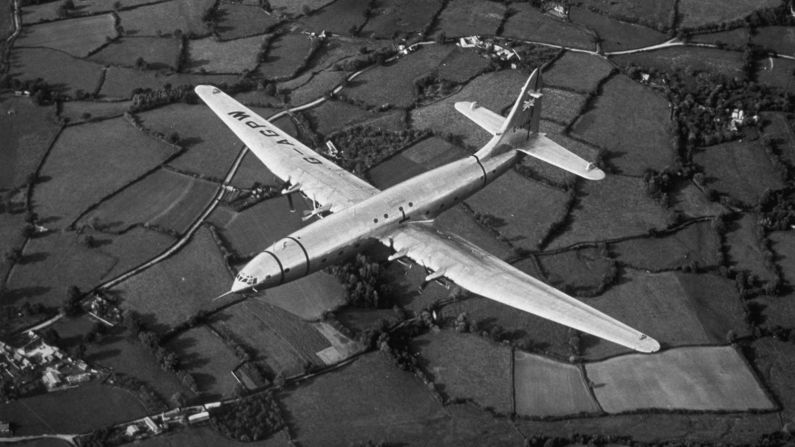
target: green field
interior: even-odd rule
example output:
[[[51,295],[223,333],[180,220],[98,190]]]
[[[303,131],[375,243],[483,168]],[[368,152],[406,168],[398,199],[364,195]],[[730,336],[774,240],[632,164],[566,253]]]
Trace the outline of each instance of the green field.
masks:
[[[439,78],[454,83],[464,83],[481,74],[490,68],[490,62],[488,58],[481,56],[478,52],[473,49],[465,49],[457,47],[442,60],[438,68],[438,72]]]
[[[720,237],[709,222],[703,222],[690,225],[672,234],[661,237],[651,237],[635,238],[611,244],[611,248],[620,262],[634,268],[650,271],[674,270],[693,263],[700,268],[713,268],[718,266],[722,249]],[[654,256],[648,255],[654,252]]]
[[[23,5],[21,9],[21,16],[24,24],[29,24],[41,22],[46,22],[63,19],[58,15],[58,8],[63,3],[55,1],[50,2],[43,2],[36,4],[31,4]],[[105,0],[80,0],[79,3],[75,3],[75,7],[70,13],[77,16],[86,15],[91,15],[103,12],[109,12],[115,9],[114,2],[109,2]],[[156,2],[158,0],[119,0],[118,2],[120,9],[135,7],[139,5]]]
[[[729,212],[728,208],[717,202],[710,201],[701,189],[690,182],[671,196],[671,207],[689,217],[699,217],[724,215]]]
[[[76,19],[58,21],[26,27],[15,42],[15,47],[44,47],[62,51],[77,57],[86,57],[94,51],[107,43],[108,39],[114,39],[118,36],[114,24],[114,20],[111,14],[103,14],[94,16],[75,18]]]
[[[603,59],[589,54],[571,51],[567,51],[552,63],[543,73],[543,80],[545,85],[583,92],[592,92],[596,90],[600,82],[613,71],[613,67]]]
[[[751,42],[755,44],[784,55],[793,55],[795,52],[795,28],[783,26],[758,27],[751,38]]]
[[[530,250],[537,249],[554,225],[563,220],[568,212],[568,194],[560,190],[528,179],[513,171],[508,171],[485,188],[464,201],[474,212],[493,217],[493,228],[514,246]]]
[[[779,157],[785,162],[791,165],[795,164],[795,120],[791,115],[775,112],[767,112],[759,115],[760,120],[763,124],[762,136],[772,139],[778,143],[777,146],[779,150]]]
[[[549,242],[549,248],[562,248],[580,242],[600,241],[615,238],[645,234],[651,229],[661,229],[666,227],[668,212],[647,196],[644,191],[645,187],[641,179],[617,175],[609,175],[603,181],[583,183],[576,195],[574,207],[571,212],[570,223],[564,232]]]
[[[695,275],[667,272],[655,274],[627,270],[622,276],[621,281],[596,298],[583,299],[584,302],[658,340],[665,347],[699,344],[725,343],[729,330],[740,336],[747,332],[742,304],[738,297],[733,281],[707,274]],[[590,359],[598,359],[631,351],[627,348],[587,335],[584,339],[585,356]],[[676,329],[671,331],[671,322],[676,322]]]
[[[410,115],[410,121],[415,129],[425,129],[440,133],[461,136],[465,145],[470,148],[478,148],[486,144],[492,135],[454,109],[454,103],[460,101],[476,101],[480,105],[500,114],[514,103],[518,92],[527,79],[526,74],[518,70],[504,70],[495,72],[489,72],[475,78],[471,81],[457,93],[446,98],[428,105],[412,109]]]
[[[367,171],[367,177],[373,185],[381,189],[387,188],[429,170],[465,157],[467,153],[463,150],[437,137],[432,137],[421,140],[410,147],[390,157]]]
[[[28,98],[20,98],[3,96],[0,105],[0,114],[4,119],[0,120],[0,132],[3,136],[3,143],[0,147],[0,190],[16,188],[21,186],[27,182],[27,176],[35,172],[45,156],[60,128],[57,122],[55,107],[41,107],[34,105],[33,101]]]
[[[573,23],[583,26],[597,34],[601,40],[601,47],[605,52],[629,50],[654,45],[669,40],[666,35],[658,31],[639,25],[620,21],[592,11],[584,7],[576,7],[571,9],[569,17]]]
[[[565,125],[572,123],[582,112],[587,100],[587,97],[579,93],[551,88],[544,88],[545,99],[542,110],[542,119],[549,120]]]
[[[267,36],[256,36],[226,41],[218,41],[213,37],[188,41],[188,55],[187,70],[192,72],[209,73],[241,73],[248,70],[253,70],[258,64],[258,54],[263,43],[266,42]]]
[[[699,47],[672,47],[646,52],[614,56],[610,58],[621,67],[631,63],[641,67],[650,68],[665,72],[672,72],[677,69],[683,70],[687,72],[704,72],[720,74],[731,78],[744,79],[745,75],[743,71],[743,53],[732,51]]]
[[[249,442],[236,441],[228,438],[209,426],[199,426],[190,428],[171,430],[169,432],[135,441],[135,445],[141,447],[180,447],[188,445],[198,447],[244,447],[253,445]],[[285,428],[283,430],[271,435],[267,440],[259,441],[255,444],[259,447],[276,447],[289,445],[289,436]]]
[[[594,384],[594,394],[604,410],[609,413],[617,413],[642,409],[679,409],[709,411],[732,411],[769,410],[776,407],[769,399],[740,354],[731,346],[719,347],[691,347],[674,349],[653,355],[634,354],[585,365],[588,377]]]
[[[670,131],[668,102],[664,96],[635,82],[623,75],[618,75],[608,80],[602,87],[602,91],[588,112],[580,116],[571,128],[572,136],[582,139],[606,150],[606,157],[611,165],[617,167],[621,173],[629,175],[641,175],[647,167],[660,171],[672,162],[673,152],[671,145],[672,136]]]
[[[129,109],[131,102],[129,101],[103,102],[95,101],[69,101],[61,103],[60,108],[59,116],[68,120],[68,123],[75,124],[93,120],[99,120],[120,117]]]
[[[110,66],[106,71],[100,94],[107,97],[124,99],[131,98],[133,90],[140,88],[156,90],[162,88],[167,84],[174,86],[187,85],[211,84],[218,85],[223,83],[232,84],[237,82],[239,77],[235,75],[223,75],[179,73],[167,75],[149,71],[142,71],[125,67]]]
[[[417,33],[424,31],[430,24],[431,20],[441,8],[443,4],[442,0],[382,0],[373,11],[373,15],[361,30],[361,35],[368,35],[375,38],[393,38],[395,35]]]
[[[259,75],[270,81],[281,81],[289,79],[295,76],[305,63],[311,51],[312,42],[306,35],[293,33],[289,34],[284,34],[271,40],[267,52],[265,60],[260,63],[257,69]]]
[[[22,80],[32,80],[40,78],[53,88],[55,92],[74,96],[77,91],[81,90],[86,93],[93,93],[99,88],[102,70],[102,66],[94,63],[82,61],[60,51],[46,48],[22,48],[11,50],[9,59],[10,65],[9,73],[15,78]]]
[[[280,21],[275,15],[268,14],[258,5],[254,5],[229,2],[220,2],[218,5],[218,14],[220,18],[216,26],[215,30],[222,40],[229,40],[261,34],[268,31]]]
[[[770,58],[760,63],[761,67],[757,73],[758,79],[760,83],[779,88],[782,90],[791,94],[795,91],[795,81],[792,74],[795,70],[795,61],[791,60],[777,59],[773,62]]]
[[[234,334],[237,340],[241,341],[256,351],[258,360],[262,361],[269,367],[271,375],[282,374],[285,378],[303,373],[308,366],[319,367],[325,364],[317,354],[331,346],[330,342],[311,325],[290,313],[268,303],[267,291],[265,295],[236,304],[215,315],[212,324],[216,329]]]
[[[367,21],[366,12],[369,6],[368,3],[357,0],[338,0],[314,12],[310,15],[304,17],[299,20],[300,25],[307,31],[318,33],[325,31],[343,35],[350,35],[352,30],[357,30]]]
[[[36,185],[33,196],[36,204],[36,210],[42,217],[57,218],[56,227],[64,228],[71,224],[83,211],[103,198],[116,191],[161,163],[172,154],[174,149],[145,135],[121,117],[96,123],[88,123],[64,129],[52,148],[41,170],[41,175],[50,179]]]
[[[217,184],[185,175],[166,169],[158,169],[140,180],[125,188],[81,217],[76,226],[86,225],[97,220],[101,224],[104,230],[116,232],[124,231],[133,225],[146,224],[173,230],[182,235],[204,211],[219,191]]]
[[[0,404],[0,415],[4,415],[2,420],[11,422],[16,426],[15,434],[20,436],[59,433],[84,433],[112,424],[146,416],[146,410],[134,395],[128,391],[96,383],[89,383],[76,388],[58,392],[41,394],[20,400]]]
[[[527,353],[515,350],[514,381],[516,408],[516,413],[523,416],[540,417],[553,416],[557,417],[585,413],[599,413],[600,409],[589,393],[588,387],[578,366],[552,360],[542,356]]]
[[[503,27],[501,35],[510,38],[533,41],[539,41],[547,43],[560,45],[565,47],[591,50],[595,50],[595,36],[590,32],[573,24],[557,19],[545,14],[528,4],[519,3],[510,6],[517,12],[508,18]]]
[[[696,28],[707,25],[715,25],[743,19],[756,10],[776,7],[780,5],[782,1],[776,0],[743,0],[728,2],[717,0],[682,0],[677,3],[678,15],[681,19],[678,25],[683,28]]]
[[[374,116],[377,112],[373,111],[369,112],[362,108],[349,103],[336,100],[329,100],[305,113],[309,115],[313,125],[313,130],[321,135],[326,137],[332,133]]]
[[[150,314],[154,323],[160,325],[158,329],[180,323],[200,310],[209,308],[212,304],[211,300],[222,293],[227,291],[232,279],[217,247],[207,228],[200,228],[187,245],[170,257],[115,286],[112,290],[122,298],[122,308],[135,310],[142,314]]]
[[[439,15],[435,29],[444,33],[449,38],[477,35],[486,36],[491,36],[496,34],[507,11],[507,7],[503,4],[491,1],[467,0],[453,0],[448,3]]]
[[[112,268],[103,275],[102,280],[106,281],[112,279],[153,258],[163,252],[175,242],[174,238],[163,233],[146,229],[142,227],[135,227],[121,235],[93,234],[99,245],[95,250],[108,256],[114,260]]]
[[[305,320],[319,320],[325,311],[333,310],[345,304],[345,290],[335,277],[324,271],[319,272],[269,290],[264,298],[265,302],[281,308]]]
[[[309,72],[293,80],[278,84],[278,89],[285,89],[289,90],[289,103],[296,105],[300,105],[308,103],[326,95],[345,80],[347,73],[339,71],[323,71],[316,73]]]
[[[177,70],[181,47],[181,40],[174,38],[140,37],[131,36],[113,41],[99,51],[90,56],[90,60],[107,65],[135,67],[138,58],[142,58],[147,64],[148,68],[156,70],[162,69]]]
[[[303,14],[306,9],[312,11],[323,7],[334,0],[273,0],[269,2],[273,11],[289,15],[291,16]]]
[[[792,382],[791,377],[795,355],[795,345],[772,338],[765,338],[754,341],[751,347],[753,354],[753,364],[761,377],[768,386],[772,394],[784,408],[783,415],[786,422],[790,423],[795,415],[795,387]]]
[[[452,399],[470,399],[482,407],[490,408],[500,414],[509,414],[513,412],[511,360],[512,351],[508,346],[498,344],[473,334],[461,334],[451,330],[445,330],[421,335],[413,340],[413,350],[419,353],[422,359],[421,364],[424,370],[431,374],[434,382],[443,394]]]
[[[452,47],[445,45],[429,45],[389,65],[376,66],[357,77],[342,91],[342,95],[354,101],[359,102],[372,106],[380,106],[386,104],[403,108],[410,106],[415,100],[415,80],[430,73],[439,66],[440,61],[452,52]]]
[[[207,327],[200,326],[183,333],[168,342],[167,348],[177,354],[180,363],[180,367],[190,372],[194,377],[203,399],[212,400],[234,396],[235,388],[237,383],[231,372],[240,361],[220,337]]]
[[[167,138],[175,132],[179,138],[179,145],[188,149],[177,158],[171,161],[169,165],[179,170],[200,174],[218,179],[223,179],[239,153],[242,143],[214,113],[205,104],[189,105],[182,103],[177,103],[138,114],[144,127],[148,130],[161,133]]]
[[[594,9],[614,18],[632,23],[638,23],[646,25],[658,30],[665,30],[671,26],[671,17],[674,10],[675,0],[662,0],[651,2],[640,2],[633,0],[585,0],[581,2],[582,6],[590,9]]]
[[[602,253],[598,248],[582,248],[551,255],[544,255],[537,257],[549,283],[554,286],[576,296],[589,295],[603,284],[603,279],[613,267],[613,263],[608,253]]]
[[[202,18],[206,11],[216,3],[212,0],[173,0],[127,10],[119,11],[120,23],[124,28],[126,34],[134,36],[158,36],[162,34],[170,34],[178,29],[187,35],[200,36],[207,35],[210,31]]]
[[[745,214],[740,220],[729,222],[727,226],[727,232],[725,236],[725,245],[726,245],[729,264],[739,271],[744,271],[757,277],[764,282],[774,280],[776,275],[765,264],[765,256],[760,245],[757,234],[758,230],[758,218],[751,214]]]
[[[451,446],[473,443],[480,445],[520,445],[522,439],[506,420],[493,418],[480,410],[467,405],[449,405],[444,407],[437,402],[417,378],[393,365],[391,360],[383,354],[376,352],[360,357],[352,364],[314,379],[297,388],[282,392],[279,397],[284,409],[291,417],[288,423],[295,442],[308,446],[319,445],[347,445],[380,439],[408,444]],[[354,425],[340,424],[340,421],[351,421]]]
[[[768,296],[758,297],[755,301],[760,302],[765,308],[762,313],[765,318],[764,325],[768,327],[782,326],[790,328],[795,327],[795,300],[791,292],[777,297]],[[792,286],[795,282],[795,239],[791,232],[773,232],[768,235],[771,250],[776,254],[775,261],[786,283]]]
[[[105,336],[102,342],[87,344],[85,360],[91,364],[106,368],[110,368],[115,372],[130,376],[143,382],[150,386],[170,406],[174,406],[169,398],[178,392],[191,397],[191,392],[183,386],[174,374],[164,371],[158,364],[153,354],[136,339],[132,337],[127,333]],[[142,315],[151,315],[147,310],[143,310]]]

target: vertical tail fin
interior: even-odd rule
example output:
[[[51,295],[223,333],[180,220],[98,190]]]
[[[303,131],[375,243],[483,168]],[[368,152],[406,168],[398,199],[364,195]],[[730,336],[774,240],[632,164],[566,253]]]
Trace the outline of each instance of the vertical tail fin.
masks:
[[[542,99],[543,94],[541,92],[542,85],[541,74],[537,67],[529,77],[514,105],[500,130],[500,134],[505,135],[512,133],[513,130],[525,130],[534,133],[538,133],[541,113]]]

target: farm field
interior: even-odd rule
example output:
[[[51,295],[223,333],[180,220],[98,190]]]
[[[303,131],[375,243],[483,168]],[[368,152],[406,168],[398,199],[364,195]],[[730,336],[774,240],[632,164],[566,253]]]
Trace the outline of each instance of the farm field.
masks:
[[[439,15],[436,28],[445,34],[449,38],[477,35],[484,36],[491,36],[496,34],[507,11],[506,6],[497,2],[472,0],[451,0]]]
[[[168,349],[177,354],[181,366],[193,375],[203,399],[216,399],[233,396],[237,383],[231,372],[240,361],[220,337],[207,327],[196,327],[169,341],[167,345]]]
[[[540,417],[551,416],[561,416],[585,413],[597,413],[601,410],[591,396],[584,378],[579,368],[574,365],[552,360],[545,357],[515,350],[514,382],[516,406],[516,413],[522,416]]]
[[[201,426],[178,430],[173,430],[158,436],[141,439],[136,441],[136,445],[140,447],[180,447],[188,445],[198,447],[244,447],[252,445],[250,442],[235,441],[221,434],[210,426]],[[271,435],[267,440],[258,441],[255,445],[258,447],[278,447],[286,445],[291,441],[285,429],[282,430]]]
[[[544,94],[546,100],[542,109],[542,119],[548,120],[565,125],[567,125],[574,121],[580,114],[586,105],[587,97],[581,94],[565,90],[561,90],[550,88],[546,88]]]
[[[236,83],[239,77],[235,75],[191,74],[187,73],[163,74],[155,72],[142,71],[125,67],[112,66],[106,69],[104,81],[100,92],[101,96],[116,99],[126,99],[131,98],[135,89],[161,89],[167,84],[174,86],[187,85],[212,84],[219,85]]]
[[[595,50],[595,36],[590,32],[573,24],[562,21],[545,14],[528,4],[519,3],[511,6],[517,12],[510,16],[503,26],[501,35],[505,37],[533,41],[541,41],[566,47],[590,50]]]
[[[380,189],[385,189],[429,170],[462,158],[468,155],[464,150],[445,141],[438,137],[431,137],[422,140],[383,161],[368,171],[366,176],[373,185]]]
[[[425,47],[389,65],[379,66],[365,72],[349,84],[342,93],[347,98],[358,103],[363,103],[369,106],[378,106],[389,104],[394,107],[406,108],[414,103],[416,94],[415,80],[430,73],[439,66],[439,62],[452,52],[452,46],[434,45]]]
[[[743,71],[743,56],[741,52],[699,47],[672,47],[646,52],[623,55],[611,56],[612,60],[620,66],[625,66],[631,63],[642,67],[671,72],[677,69],[684,70],[688,72],[704,72],[721,74],[731,78],[745,79],[745,75]]]
[[[739,336],[747,332],[742,305],[735,288],[734,282],[721,277],[706,274],[700,275],[666,272],[653,274],[627,270],[622,276],[622,281],[595,298],[583,299],[585,303],[592,306],[658,340],[665,348],[686,345],[724,343],[730,330]],[[598,359],[629,352],[629,349],[591,336],[583,336],[585,358]],[[677,321],[676,331],[670,330],[670,321]]]
[[[672,162],[673,154],[670,146],[672,138],[668,123],[669,111],[668,102],[661,94],[637,84],[624,75],[620,74],[611,78],[603,85],[601,94],[596,98],[591,108],[577,119],[571,128],[572,136],[606,149],[605,156],[611,166],[615,166],[621,173],[629,175],[641,175],[645,169],[650,168],[660,171]]]
[[[129,101],[107,102],[85,101],[68,101],[61,103],[59,116],[68,120],[68,124],[76,124],[94,120],[98,120],[121,117],[129,108],[132,103]]]
[[[146,410],[133,394],[125,390],[97,383],[89,383],[68,390],[31,396],[23,401],[19,400],[0,404],[0,415],[3,419],[12,421],[16,427],[15,434],[21,436],[48,433],[78,433],[91,431],[111,424],[146,416]]]
[[[719,0],[683,0],[678,3],[678,15],[683,18],[679,24],[682,28],[696,28],[707,25],[715,25],[743,19],[756,10],[775,7],[780,5],[779,1],[773,0],[750,1],[746,0],[727,3]]]
[[[725,236],[726,251],[730,266],[733,266],[736,270],[745,272],[756,277],[764,282],[775,280],[775,273],[768,267],[765,254],[762,248],[763,241],[759,241],[757,218],[750,214],[742,216],[740,220],[732,221],[727,224],[727,232]]]
[[[439,78],[453,83],[460,84],[467,82],[490,68],[490,63],[489,59],[479,54],[472,49],[464,49],[458,47],[443,59],[438,68],[438,72]]]
[[[270,81],[279,81],[290,79],[295,76],[300,69],[304,66],[312,51],[313,41],[309,37],[302,34],[285,34],[271,39],[266,55],[265,60],[261,62],[257,68],[258,74]]]
[[[226,208],[217,208],[209,218],[209,222],[219,228],[221,236],[229,245],[233,252],[241,256],[252,255],[261,251],[278,240],[305,225],[301,218],[303,211],[309,209],[304,200],[298,197],[294,197],[295,213],[289,213],[289,207],[287,199],[283,197],[276,197],[261,202],[241,212],[237,212]]]
[[[489,185],[464,201],[474,212],[486,217],[493,223],[489,225],[512,245],[528,250],[534,250],[538,248],[554,226],[565,218],[568,212],[569,198],[568,193],[528,179],[513,171],[508,171]]]
[[[3,143],[0,147],[0,190],[16,188],[26,183],[29,175],[34,173],[44,158],[52,142],[62,127],[57,122],[56,107],[37,107],[30,98],[9,97],[4,95],[0,99],[0,115],[4,117],[0,122],[0,132],[4,137]]]
[[[12,76],[21,80],[30,80],[41,78],[56,91],[73,96],[79,91],[94,93],[100,86],[102,67],[94,63],[81,61],[61,51],[45,48],[21,48],[12,50],[9,57],[10,67],[9,71]]]
[[[795,54],[795,29],[783,26],[772,26],[768,27],[759,27],[751,37],[751,42],[762,47],[776,52],[783,55],[789,55],[791,56]]]
[[[189,41],[188,46],[188,55],[187,70],[193,72],[206,73],[241,73],[247,70],[253,70],[259,63],[258,58],[259,52],[263,44],[267,42],[268,36],[255,36],[227,41],[217,41],[213,36]]]
[[[652,2],[638,2],[631,0],[586,0],[581,3],[585,8],[594,9],[614,18],[632,23],[636,22],[653,28],[659,31],[663,31],[671,26],[672,18],[672,12],[674,9],[675,0],[663,0]]]
[[[651,237],[635,238],[615,243],[610,245],[611,251],[615,253],[617,260],[626,265],[638,269],[657,272],[659,271],[680,269],[685,266],[696,266],[700,269],[717,267],[721,260],[721,238],[708,221],[690,225],[674,233],[660,237]],[[654,252],[653,258],[647,255]]]
[[[279,373],[284,377],[289,377],[303,373],[307,368],[322,367],[324,363],[317,354],[330,346],[329,341],[310,324],[287,312],[260,299],[240,302],[215,315],[211,324],[215,329],[233,334],[236,339],[253,349],[257,354],[257,359],[265,363],[270,370],[271,378]]]
[[[180,39],[174,38],[146,37],[137,37],[131,36],[115,40],[109,43],[99,51],[91,55],[90,60],[107,65],[131,67],[135,68],[138,58],[142,58],[148,69],[159,70],[163,69],[174,70],[178,69],[180,55],[182,43]]]
[[[308,103],[332,91],[336,86],[341,84],[347,78],[347,73],[336,71],[323,71],[316,73],[308,72],[301,76],[293,80],[278,84],[278,89],[285,89],[289,90],[289,103],[295,105],[300,105]]]
[[[87,290],[97,285],[106,273],[111,270],[115,262],[113,258],[97,250],[88,248],[77,242],[77,234],[57,232],[31,239],[25,247],[22,260],[11,271],[6,284],[7,291],[4,295],[4,302],[19,305],[23,301],[42,304],[51,308],[59,308],[65,299],[67,288],[74,284],[82,290]]]
[[[209,308],[213,298],[227,291],[232,279],[217,247],[207,228],[200,228],[187,245],[167,259],[122,282],[111,289],[122,299],[122,308],[135,310],[144,315],[151,314],[151,323],[159,330],[165,326],[169,327],[182,322],[200,310]]]
[[[293,16],[303,14],[305,10],[312,11],[323,7],[331,3],[334,0],[300,0],[296,1],[290,0],[275,0],[270,1],[270,5],[273,10],[285,14]]]
[[[443,2],[439,0],[384,0],[373,10],[373,14],[361,30],[361,34],[377,38],[391,38],[396,35],[405,35],[425,31],[430,24],[431,20],[443,6]]]
[[[346,303],[344,288],[334,276],[324,271],[319,271],[311,275],[269,290],[266,295],[258,298],[264,302],[281,308],[305,320],[319,320],[324,312],[336,309]],[[265,245],[259,249],[265,249]]]
[[[790,380],[790,376],[795,358],[795,346],[792,344],[769,338],[755,341],[751,346],[753,354],[753,363],[762,378],[769,387],[772,394],[784,408],[784,416],[790,420],[795,416],[793,409],[795,402],[795,388]]]
[[[169,162],[170,167],[216,179],[223,179],[237,156],[242,146],[241,142],[209,108],[202,105],[190,105],[182,103],[176,103],[137,114],[143,127],[149,131],[159,133],[168,138],[175,133],[178,138],[178,145],[186,148],[185,152]]]
[[[592,11],[584,7],[576,7],[571,9],[569,16],[572,22],[595,32],[601,39],[601,48],[606,52],[627,50],[646,47],[667,41],[668,37],[661,32],[639,25],[620,21]]]
[[[795,61],[789,60],[782,60],[780,59],[775,62],[775,65],[771,67],[768,60],[761,63],[762,67],[757,74],[759,82],[770,86],[779,88],[784,91],[791,93],[795,92],[795,83],[792,74],[795,69]]]
[[[72,224],[81,213],[101,199],[118,190],[161,163],[173,154],[174,149],[142,133],[121,117],[96,123],[88,123],[64,129],[53,146],[41,170],[41,176],[51,178],[35,186],[33,198],[36,202],[36,210],[43,218],[56,218],[56,224],[50,227],[65,228]],[[103,169],[96,169],[100,164]]]
[[[118,11],[120,23],[124,28],[126,34],[134,36],[158,36],[172,33],[179,28],[185,34],[198,37],[209,34],[210,30],[207,25],[202,19],[205,13],[215,2],[211,0],[173,0],[127,10]]]
[[[32,24],[42,22],[46,22],[63,19],[58,15],[58,9],[61,4],[60,2],[44,2],[37,4],[30,4],[22,6],[21,11],[21,16],[23,24]],[[75,8],[70,13],[79,16],[96,14],[102,12],[109,12],[115,9],[113,3],[105,0],[80,0],[79,4],[75,4]],[[128,8],[140,5],[157,2],[159,0],[120,0],[119,3],[120,8]]]
[[[106,272],[102,278],[104,281],[112,279],[126,272],[163,252],[176,242],[174,238],[161,232],[146,229],[142,227],[135,227],[121,235],[112,235],[101,233],[92,234],[98,246],[95,250],[108,256],[114,261],[111,269]]]
[[[791,233],[787,232],[773,232],[768,235],[769,244],[771,249],[776,256],[775,261],[780,270],[782,277],[787,284],[791,284],[795,283],[795,239]],[[762,312],[765,317],[765,326],[770,327],[780,326],[785,327],[795,327],[795,296],[791,292],[779,297],[775,297],[763,296],[758,298],[765,307]]]
[[[598,57],[580,52],[566,51],[542,72],[544,85],[582,92],[592,92],[596,90],[601,82],[614,70],[612,66],[604,60]]]
[[[218,11],[219,19],[215,30],[222,40],[230,40],[265,33],[279,23],[279,19],[274,15],[268,14],[258,5],[250,5],[225,1],[218,4]]]
[[[795,164],[795,126],[795,120],[786,114],[782,113],[762,113],[759,117],[763,125],[762,136],[769,138],[778,143],[777,146],[779,150],[779,157],[785,162],[791,165]]]
[[[230,182],[233,187],[247,189],[251,188],[255,182],[266,185],[276,185],[280,183],[277,177],[269,170],[265,166],[252,152],[248,151],[244,156],[238,169]],[[283,125],[289,121],[283,119],[279,119],[276,124],[281,130]],[[286,207],[286,198],[284,201]]]
[[[373,111],[368,112],[367,110],[349,103],[337,100],[329,100],[305,113],[309,116],[314,131],[325,137],[335,132],[372,117],[377,112]]]
[[[98,222],[102,227],[103,231],[122,232],[134,225],[143,224],[172,230],[178,234],[184,234],[191,225],[206,208],[216,195],[218,188],[217,184],[161,168],[156,170],[142,179],[126,187],[110,198],[102,202],[95,208],[83,215],[77,223],[77,226],[87,225],[92,222]]]
[[[650,229],[662,229],[667,227],[668,212],[646,195],[642,179],[609,174],[604,180],[597,182],[584,182],[575,195],[575,201],[570,216],[570,222],[563,232],[550,240],[547,248],[563,248],[579,242],[599,241],[630,236],[646,234]],[[621,210],[621,220],[615,218],[617,210]]]
[[[463,334],[448,330],[421,335],[412,341],[412,350],[419,353],[423,369],[432,375],[433,381],[444,395],[452,399],[471,399],[480,406],[490,408],[501,414],[510,414],[513,410],[511,361],[512,349],[473,334]]]
[[[295,441],[307,446],[334,444],[346,445],[371,439],[398,439],[406,443],[430,443],[434,445],[456,445],[476,439],[491,445],[515,445],[521,441],[515,431],[509,428],[508,422],[488,417],[466,405],[451,405],[442,407],[419,380],[411,374],[394,367],[390,359],[376,352],[362,356],[351,364],[331,373],[316,378],[300,387],[282,392],[279,397],[283,407],[293,417],[289,424]],[[356,431],[339,424],[340,420],[357,421]],[[370,391],[361,394],[362,388]]]
[[[135,338],[127,332],[105,336],[100,342],[87,344],[85,360],[93,365],[108,368],[139,380],[150,386],[164,402],[169,402],[169,398],[178,392],[188,396],[192,395],[191,391],[184,387],[174,374],[165,371],[158,365],[154,356]],[[151,315],[148,311],[142,311],[145,319]]]
[[[633,354],[595,363],[585,363],[588,379],[595,383],[594,394],[604,410],[609,413],[617,413],[647,408],[670,409],[739,411],[772,409],[776,406],[770,401],[741,356],[732,346],[719,347],[688,347],[675,349],[652,355]]]
[[[673,209],[682,213],[688,217],[699,217],[724,215],[729,212],[728,208],[717,202],[710,201],[700,188],[691,183],[689,183],[678,190],[674,194],[670,196],[671,206]]]
[[[697,34],[691,37],[691,41],[695,43],[706,43],[718,45],[724,45],[729,49],[741,49],[749,42],[750,34],[747,28],[736,28],[736,29],[703,34]]]
[[[44,47],[62,51],[79,58],[86,57],[94,51],[107,43],[110,39],[115,39],[118,35],[114,26],[114,18],[110,13],[92,16],[75,18],[68,21],[58,21],[26,27],[15,42],[15,47]]]
[[[367,20],[366,14],[369,4],[355,0],[338,0],[298,20],[300,24],[306,31],[318,33],[324,31],[344,35],[355,35]]]
[[[476,124],[454,109],[454,103],[460,101],[476,101],[480,105],[500,114],[507,108],[513,105],[516,98],[516,93],[526,81],[526,75],[516,70],[504,70],[495,72],[489,72],[475,78],[457,93],[434,103],[411,110],[410,121],[415,129],[426,130],[460,136],[465,146],[470,149],[479,148],[489,141],[490,135]]]
[[[610,277],[611,273],[615,271],[615,266],[606,249],[588,248],[571,250],[551,255],[540,255],[538,260],[547,280],[550,284],[575,296],[589,296],[602,285],[605,277]]]

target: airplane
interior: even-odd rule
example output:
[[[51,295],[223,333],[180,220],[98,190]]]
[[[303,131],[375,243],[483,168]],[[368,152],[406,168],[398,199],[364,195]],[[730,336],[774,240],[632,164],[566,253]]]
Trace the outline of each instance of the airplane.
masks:
[[[602,170],[559,145],[539,131],[543,92],[540,72],[537,68],[529,77],[506,118],[473,102],[456,102],[455,108],[491,134],[491,140],[474,154],[431,170],[382,191],[333,163],[253,112],[214,86],[200,85],[194,90],[206,104],[285,185],[284,195],[299,191],[315,205],[308,217],[320,217],[312,223],[277,241],[258,254],[239,271],[228,294],[263,290],[281,285],[342,261],[377,240],[393,250],[388,261],[408,258],[431,272],[425,279],[425,283],[444,278],[473,293],[644,353],[657,352],[661,346],[656,340],[536,279],[460,237],[434,227],[432,219],[483,188],[513,166],[524,156],[532,156],[590,180],[600,180],[606,176]]]

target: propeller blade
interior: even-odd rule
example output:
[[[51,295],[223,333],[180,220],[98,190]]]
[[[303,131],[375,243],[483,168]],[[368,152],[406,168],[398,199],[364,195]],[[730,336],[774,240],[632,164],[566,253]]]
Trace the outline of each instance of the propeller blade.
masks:
[[[286,194],[286,195],[288,202],[289,208],[291,213],[294,213],[296,210],[294,206],[292,195],[292,193],[291,193]]]

